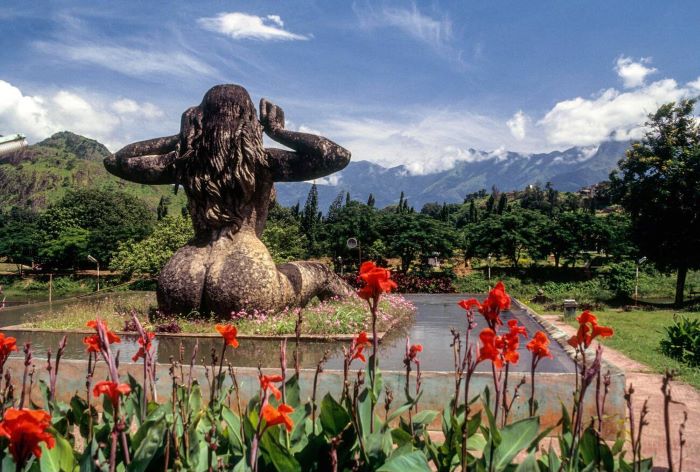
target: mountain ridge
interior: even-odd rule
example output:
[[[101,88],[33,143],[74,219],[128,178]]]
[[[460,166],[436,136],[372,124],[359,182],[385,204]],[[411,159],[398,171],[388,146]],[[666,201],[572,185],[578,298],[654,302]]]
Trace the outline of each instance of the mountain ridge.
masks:
[[[366,201],[371,192],[378,207],[397,204],[402,190],[412,206],[419,210],[425,203],[436,202],[461,203],[467,194],[490,188],[494,185],[501,191],[521,190],[528,185],[552,183],[553,187],[561,191],[574,191],[606,180],[629,146],[629,142],[606,141],[595,148],[573,147],[565,150],[546,153],[525,154],[512,152],[490,153],[470,150],[475,159],[471,161],[458,161],[452,168],[431,174],[413,175],[402,165],[388,168],[366,161],[351,161],[347,167],[334,175],[337,181],[336,186],[318,182],[319,208],[325,211],[339,193],[349,192],[353,199]],[[303,205],[312,183],[308,182],[276,184],[278,202],[286,207],[299,203]]]
[[[470,150],[471,161],[457,161],[452,168],[431,174],[414,175],[403,165],[386,167],[367,161],[351,161],[348,167],[328,178],[318,180],[319,208],[325,212],[339,193],[349,192],[353,199],[365,201],[372,192],[377,207],[384,207],[398,202],[402,190],[410,204],[417,209],[430,202],[461,203],[467,194],[495,186],[502,191],[520,190],[531,184],[551,182],[560,191],[573,191],[605,180],[629,146],[629,142],[608,141],[595,148],[574,148],[546,153],[525,154],[505,151],[492,153]],[[64,130],[24,149],[0,156],[0,210],[19,205],[40,210],[58,199],[72,188],[81,187],[115,188],[143,198],[154,209],[162,197],[170,198],[173,212],[185,205],[184,191],[174,197],[171,186],[155,186],[130,183],[109,174],[102,165],[102,160],[111,154],[100,142]],[[277,201],[284,206],[292,206],[298,202],[303,206],[311,186],[310,182],[276,183]]]

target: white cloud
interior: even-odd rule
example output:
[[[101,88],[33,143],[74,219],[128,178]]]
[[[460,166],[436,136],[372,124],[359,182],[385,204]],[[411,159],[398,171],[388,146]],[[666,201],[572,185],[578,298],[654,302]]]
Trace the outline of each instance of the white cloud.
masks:
[[[399,9],[387,8],[383,10],[383,19],[387,25],[396,27],[418,40],[428,43],[436,47],[443,47],[452,37],[452,25],[448,17],[438,20],[419,12],[415,4],[410,9]]]
[[[537,124],[543,129],[548,144],[556,146],[582,146],[595,145],[609,139],[616,140],[638,139],[643,135],[644,125],[648,114],[654,112],[662,104],[687,98],[698,92],[690,86],[682,87],[673,79],[663,79],[627,92],[623,92],[610,88],[591,98],[578,97],[557,103]]]
[[[126,98],[122,98],[112,103],[111,108],[117,113],[123,115],[140,115],[149,119],[164,117],[164,112],[154,104],[147,102],[140,104],[133,100]]]
[[[0,79],[0,129],[24,134],[33,142],[43,139],[58,131],[68,130],[98,140],[114,150],[138,137],[144,139],[142,133],[161,126],[163,113],[154,105],[147,102],[142,104],[127,98],[112,101],[102,97],[92,95],[84,96],[71,91],[61,90],[47,96],[33,95],[26,95],[17,87]]]
[[[651,62],[651,58],[641,58],[638,62],[629,57],[620,56],[616,61],[615,71],[622,80],[625,88],[632,88],[639,87],[645,84],[645,80],[647,76],[657,71],[657,69],[652,67],[648,67],[644,64],[648,64]]]
[[[283,28],[284,24],[279,15],[267,15],[265,18],[240,12],[232,12],[228,13],[221,13],[214,17],[208,17],[197,19],[198,24],[204,29],[225,35],[235,39],[276,40],[305,40],[310,39],[306,36],[289,32]]]
[[[506,123],[512,134],[517,140],[522,141],[526,136],[526,128],[529,121],[529,117],[521,110],[519,110]]]
[[[418,41],[427,44],[440,56],[451,61],[460,67],[464,67],[463,51],[453,46],[453,33],[452,22],[449,16],[434,17],[421,12],[413,2],[409,8],[400,8],[384,7],[378,10],[370,3],[361,6],[353,2],[353,8],[362,28],[368,29],[387,28],[394,28],[399,30]],[[480,57],[483,47],[482,43],[476,43],[474,55]]]
[[[340,143],[352,152],[354,160],[367,160],[389,167],[403,165],[413,174],[426,174],[451,168],[459,161],[477,161],[501,157],[503,152],[487,153],[473,149],[511,149],[515,146],[527,146],[530,142],[517,142],[513,137],[507,125],[502,121],[460,110],[434,109],[414,110],[410,113],[401,114],[392,119],[385,119],[338,117],[332,118],[319,125],[324,130],[322,134]]]
[[[76,45],[64,43],[56,43],[38,42],[34,45],[40,50],[72,61],[97,65],[125,75],[137,77],[147,77],[155,74],[167,76],[188,77],[215,76],[218,72],[207,64],[185,52],[177,51],[144,50],[121,46],[101,45],[94,44],[82,45]]]

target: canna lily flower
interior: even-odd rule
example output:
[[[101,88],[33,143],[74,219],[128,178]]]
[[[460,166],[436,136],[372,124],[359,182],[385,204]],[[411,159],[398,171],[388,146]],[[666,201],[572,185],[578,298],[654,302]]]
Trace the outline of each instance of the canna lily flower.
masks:
[[[350,361],[357,359],[361,360],[362,362],[366,362],[366,359],[362,351],[371,344],[370,343],[366,332],[362,331],[357,337],[353,339],[350,349]]]
[[[152,347],[151,340],[155,338],[155,333],[149,332],[145,334],[147,334],[148,340],[144,346],[144,341],[143,337],[139,336],[138,341],[140,347],[136,354],[132,357],[132,361],[135,362],[141,358],[146,358],[146,352],[150,351]]]
[[[98,397],[101,395],[107,395],[110,399],[113,407],[116,411],[119,403],[119,399],[121,395],[128,395],[131,391],[129,384],[117,384],[116,382],[108,381],[101,381],[96,384],[93,390],[94,397]]]
[[[481,303],[475,298],[460,301],[458,305],[468,311],[475,307],[485,318],[492,328],[503,324],[499,315],[502,310],[506,310],[510,308],[510,298],[507,294],[503,283],[500,280],[493,289],[489,293],[486,299]]]
[[[411,345],[409,349],[408,358],[411,361],[418,362],[417,357],[418,353],[423,351],[423,348],[421,344],[414,344],[416,345]]]
[[[282,403],[276,408],[269,404],[265,405],[262,410],[262,417],[265,421],[267,427],[283,424],[288,432],[291,432],[293,425],[293,421],[288,415],[294,412],[294,409],[290,406],[284,403]]]
[[[0,435],[9,439],[9,450],[19,471],[33,455],[38,458],[43,454],[39,443],[44,442],[49,450],[55,446],[55,438],[46,431],[51,425],[51,417],[45,410],[36,410],[9,408],[5,411],[3,418],[0,422]]]
[[[531,353],[536,362],[545,357],[552,358],[554,357],[548,347],[550,341],[546,334],[542,331],[537,331],[526,347]]]
[[[572,336],[568,341],[569,345],[575,348],[581,346],[585,349],[589,347],[593,339],[598,336],[603,337],[609,337],[613,335],[613,330],[609,327],[599,326],[597,322],[597,317],[587,309],[576,318],[579,323],[579,328],[576,335]]]
[[[237,339],[237,328],[231,324],[223,325],[218,324],[215,327],[217,331],[221,334],[225,341],[226,345],[236,348],[240,345]]]
[[[390,270],[376,266],[373,262],[369,261],[361,265],[359,277],[365,282],[365,286],[358,291],[358,295],[362,298],[366,300],[372,299],[376,302],[381,294],[397,288],[396,282],[390,279],[391,275]]]
[[[17,351],[16,338],[12,337],[5,337],[4,333],[0,333],[0,366],[3,366],[7,360],[11,352]]]
[[[281,393],[279,389],[274,385],[274,382],[281,382],[285,379],[280,375],[275,375],[271,376],[265,375],[260,375],[259,379],[261,388],[265,392],[270,391],[275,397],[279,401],[281,398]]]
[[[495,367],[499,369],[503,367],[503,362],[498,345],[500,341],[494,330],[490,328],[486,328],[479,334],[479,338],[482,344],[477,361],[479,363],[485,360],[489,360],[493,363]]]
[[[84,337],[83,341],[87,348],[87,352],[100,352],[102,347],[100,341],[99,334],[94,334],[89,336]],[[104,329],[109,344],[120,343],[121,341],[120,337],[112,331],[110,331],[104,321],[100,320],[99,323]],[[97,330],[98,324],[98,320],[91,320],[86,323],[87,327]]]

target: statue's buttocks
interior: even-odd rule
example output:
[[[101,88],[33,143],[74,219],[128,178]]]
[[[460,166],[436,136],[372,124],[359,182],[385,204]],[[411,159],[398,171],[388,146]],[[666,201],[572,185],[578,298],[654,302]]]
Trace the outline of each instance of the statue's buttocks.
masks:
[[[260,105],[260,122],[246,89],[235,85],[219,85],[207,92],[201,104],[186,111],[183,115],[180,134],[136,143],[127,146],[105,161],[106,168],[115,175],[138,183],[180,185],[188,195],[188,206],[195,230],[195,238],[176,252],[162,270],[158,283],[158,307],[167,313],[211,312],[222,316],[241,309],[278,310],[286,306],[301,306],[315,296],[323,297],[348,293],[349,287],[324,265],[311,262],[297,262],[276,266],[267,249],[259,238],[264,228],[275,181],[301,181],[322,177],[345,167],[351,158],[349,152],[323,137],[285,130],[283,110],[263,99]],[[262,144],[262,131],[291,150],[265,149]]]

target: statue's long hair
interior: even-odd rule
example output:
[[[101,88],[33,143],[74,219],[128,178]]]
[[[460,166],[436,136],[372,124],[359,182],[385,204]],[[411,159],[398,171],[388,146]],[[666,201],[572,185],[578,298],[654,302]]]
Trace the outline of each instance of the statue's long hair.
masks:
[[[262,139],[262,127],[257,118],[256,110],[246,90],[238,85],[219,85],[209,90],[199,106],[188,109],[182,116],[180,140],[176,169],[178,183],[184,187],[189,199],[189,210],[196,228],[231,228],[235,233],[239,230],[245,216],[244,209],[252,201],[256,188],[256,167],[267,165]]]

